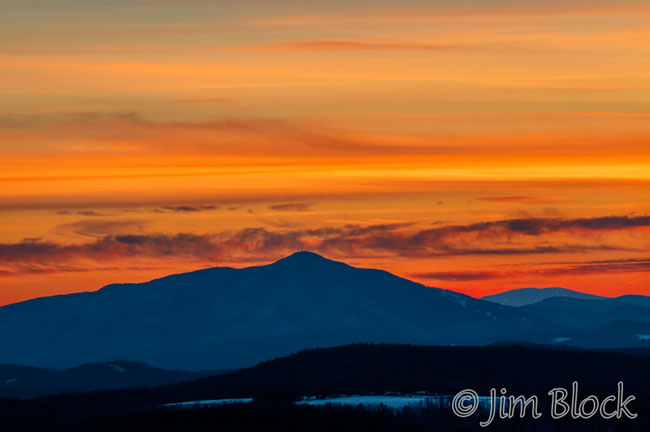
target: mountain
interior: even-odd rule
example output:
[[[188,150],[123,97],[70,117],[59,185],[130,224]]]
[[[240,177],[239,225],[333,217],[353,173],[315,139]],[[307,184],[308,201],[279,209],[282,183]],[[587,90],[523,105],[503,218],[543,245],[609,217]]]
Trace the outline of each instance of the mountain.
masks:
[[[203,377],[223,373],[223,371],[210,371],[192,372],[157,369],[140,363],[120,361],[83,365],[65,370],[56,370],[14,365],[0,365],[0,397],[25,398],[54,394],[96,391],[100,390],[151,387],[162,386],[180,382],[193,380]]]
[[[402,343],[440,345],[483,345],[506,339],[546,343],[566,335],[566,331],[526,312],[449,291],[427,287],[379,270],[355,268],[308,252],[300,252],[266,266],[242,268],[214,268],[170,276],[140,284],[109,285],[97,291],[36,299],[0,308],[0,362],[44,367],[67,368],[86,363],[105,362],[117,359],[143,362],[160,368],[189,370],[238,368],[307,348],[324,347],[363,342]]]
[[[482,297],[483,300],[489,301],[504,305],[517,307],[536,303],[545,299],[555,297],[565,297],[581,299],[599,299],[604,298],[599,296],[580,292],[558,287],[549,287],[547,288],[529,288],[515,289],[492,295]]]
[[[552,297],[533,304],[520,307],[519,309],[542,317],[561,326],[574,329],[592,330],[608,326],[617,322],[629,321],[638,323],[645,322],[650,322],[650,303],[645,302],[649,307],[642,306],[644,297],[640,296],[625,296],[625,298],[603,298],[595,300],[588,300],[565,297]]]
[[[650,297],[635,295],[626,295],[614,298],[601,297],[559,288],[547,288],[545,289],[531,289],[515,290],[496,295],[496,301],[508,304],[523,304],[516,308],[550,322],[558,327],[566,329],[566,335],[555,339],[555,343],[592,348],[650,347]]]
[[[615,298],[615,300],[623,303],[630,304],[643,307],[650,309],[650,297],[646,296],[638,295],[623,295]]]
[[[633,320],[615,321],[597,329],[576,334],[574,338],[566,342],[567,343],[589,348],[619,348],[636,346],[639,347],[646,347],[650,346],[650,322],[647,318],[643,321]]]

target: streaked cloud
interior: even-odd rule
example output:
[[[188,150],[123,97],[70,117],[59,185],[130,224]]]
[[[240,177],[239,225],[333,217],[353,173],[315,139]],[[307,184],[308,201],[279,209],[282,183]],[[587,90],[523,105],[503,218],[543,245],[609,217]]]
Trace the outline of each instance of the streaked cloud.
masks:
[[[649,9],[646,4],[636,1],[627,1],[625,8],[608,1],[596,1],[594,2],[567,2],[560,5],[556,2],[532,2],[516,4],[492,3],[469,5],[458,7],[447,4],[434,9],[429,5],[416,8],[404,8],[388,7],[343,13],[336,11],[320,13],[287,14],[263,17],[250,20],[249,24],[253,26],[270,27],[301,28],[326,27],[340,29],[348,28],[403,27],[429,26],[436,23],[443,23],[451,20],[477,22],[505,20],[538,20],[564,18],[573,18],[592,19],[604,16],[628,15],[634,13],[647,13]]]
[[[289,203],[275,204],[268,207],[272,210],[281,211],[307,211],[315,204],[310,202],[294,202],[293,203]]]
[[[67,210],[58,210],[56,213],[59,215],[68,215],[73,214],[83,216],[107,216],[106,214],[100,213],[93,210],[79,210],[75,211]]]
[[[479,47],[427,43],[388,41],[339,40],[308,40],[269,45],[250,46],[243,49],[278,51],[438,51],[453,50],[482,49]]]
[[[55,228],[56,233],[73,234],[89,237],[99,238],[116,233],[123,232],[140,232],[144,230],[148,223],[146,220],[136,219],[123,220],[119,219],[94,219],[90,220],[82,220],[70,223],[61,224]],[[35,243],[28,240],[27,245]]]
[[[433,241],[452,237],[457,235],[470,234],[475,234],[482,237],[494,237],[514,235],[537,236],[544,234],[577,231],[601,231],[626,230],[650,227],[650,216],[629,216],[614,216],[587,218],[566,219],[558,218],[533,218],[513,219],[485,222],[467,225],[450,225],[422,231],[417,234],[417,239]]]
[[[220,208],[219,206],[215,205],[178,205],[176,206],[164,206],[160,209],[155,210],[159,212],[168,211],[179,213],[194,213],[204,211],[216,210]]]
[[[613,260],[609,261],[589,261],[560,267],[540,268],[533,268],[522,270],[492,271],[492,270],[479,271],[471,270],[462,271],[414,273],[410,275],[415,278],[448,281],[477,281],[499,279],[517,278],[578,276],[595,274],[618,273],[650,272],[650,259],[643,258],[641,259]]]
[[[205,104],[218,103],[227,103],[234,102],[234,100],[227,98],[181,98],[172,100],[170,102],[177,103],[192,104],[196,103],[200,104],[207,103]]]
[[[565,286],[593,291],[650,293],[646,274],[618,271],[588,273],[586,261],[627,259],[648,250],[650,162],[649,83],[650,9],[647,0],[451,1],[330,0],[327,4],[301,1],[117,0],[109,2],[32,0],[3,6],[0,45],[2,99],[0,113],[0,245],[0,272],[4,273],[0,302],[92,288],[120,280],[138,281],[214,264],[265,263],[301,248],[360,265],[383,268],[398,274],[446,271],[445,286],[466,292],[497,289],[479,281],[487,272],[582,267],[561,277]],[[493,278],[502,288],[522,281],[558,278],[550,274]]]
[[[517,204],[534,203],[547,202],[562,201],[562,198],[550,197],[537,197],[515,196],[506,196],[502,197],[482,197],[478,198],[479,200],[489,202],[508,204]]]
[[[225,257],[268,256],[281,256],[297,250],[314,250],[336,257],[349,257],[357,255],[382,254],[404,257],[545,255],[602,251],[635,250],[628,247],[594,241],[586,242],[585,232],[624,231],[650,227],[650,216],[612,216],[586,219],[522,219],[506,220],[467,225],[449,225],[437,228],[412,231],[413,223],[403,223],[364,225],[351,224],[340,226],[309,229],[270,230],[262,227],[252,227],[239,230],[205,234],[185,233],[171,234],[151,233],[129,234],[133,228],[142,229],[145,221],[110,221],[86,220],[58,227],[81,235],[95,237],[96,241],[89,243],[63,244],[41,239],[26,239],[18,243],[0,244],[0,257],[6,266],[73,262],[78,259],[89,259],[97,261],[116,260],[134,257],[191,259],[203,262],[218,262]],[[581,230],[572,242],[566,239],[549,243],[549,238],[544,237],[538,242],[513,241],[513,236],[538,237],[561,231],[570,233]],[[627,268],[634,268],[638,263],[592,263],[593,268],[583,264],[571,267],[575,273],[594,271],[605,264],[611,269],[615,266],[620,272]],[[443,272],[425,276],[460,280],[497,277],[481,272],[464,275]],[[466,234],[473,234],[470,241]]]

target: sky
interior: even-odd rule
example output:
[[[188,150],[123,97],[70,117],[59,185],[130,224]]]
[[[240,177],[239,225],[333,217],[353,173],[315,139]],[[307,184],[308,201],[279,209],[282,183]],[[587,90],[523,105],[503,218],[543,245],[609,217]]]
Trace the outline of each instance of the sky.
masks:
[[[289,0],[113,0],[0,0],[0,305],[42,296],[98,289],[110,283],[146,281],[169,274],[216,266],[263,265],[301,249],[358,266],[380,268],[427,285],[480,296],[513,288],[557,286],[610,296],[629,293],[650,294],[650,6],[647,1],[375,0],[312,2]]]

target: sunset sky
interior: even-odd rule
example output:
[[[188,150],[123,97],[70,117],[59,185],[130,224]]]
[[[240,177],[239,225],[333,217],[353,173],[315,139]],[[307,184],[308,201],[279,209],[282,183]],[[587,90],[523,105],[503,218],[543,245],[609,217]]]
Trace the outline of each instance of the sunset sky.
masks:
[[[0,305],[46,295],[94,290],[113,282],[137,282],[203,267],[264,265],[298,250],[310,250],[355,265],[384,269],[421,283],[480,296],[511,288],[557,286],[606,295],[633,293],[650,295],[650,4],[645,0],[600,1],[428,0],[332,0],[325,2],[286,0],[29,0],[0,0]]]

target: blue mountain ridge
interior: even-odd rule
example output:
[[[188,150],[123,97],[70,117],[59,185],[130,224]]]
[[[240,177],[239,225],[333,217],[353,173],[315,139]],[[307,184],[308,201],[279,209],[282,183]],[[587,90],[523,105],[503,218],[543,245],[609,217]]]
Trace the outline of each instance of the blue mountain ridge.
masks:
[[[51,368],[68,368],[81,364],[111,361],[117,359],[142,362],[159,368],[191,370],[239,368],[308,348],[328,347],[354,343],[403,343],[425,345],[485,345],[504,340],[517,340],[539,343],[570,340],[580,345],[580,338],[591,338],[584,330],[572,329],[537,314],[436,288],[427,287],[380,270],[357,268],[308,252],[299,252],[269,265],[243,268],[213,268],[169,276],[144,283],[109,285],[97,291],[36,299],[0,308],[0,362]],[[636,347],[650,344],[643,338],[635,338],[634,323],[626,326],[624,335],[609,335],[600,342],[605,347]]]

